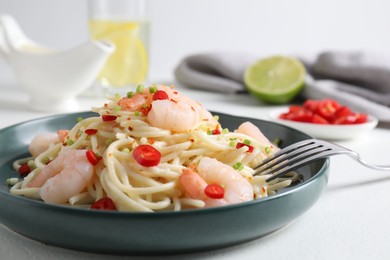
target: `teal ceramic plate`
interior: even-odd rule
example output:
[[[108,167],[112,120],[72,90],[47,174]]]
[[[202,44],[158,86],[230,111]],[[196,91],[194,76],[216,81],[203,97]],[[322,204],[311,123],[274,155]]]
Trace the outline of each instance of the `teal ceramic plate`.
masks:
[[[285,226],[309,209],[317,200],[325,189],[327,184],[329,164],[328,159],[318,161],[299,170],[303,178],[301,182],[270,197],[249,202],[225,207],[177,212],[144,213],[106,212],[44,204],[40,201],[10,195],[6,179],[16,175],[12,167],[12,161],[27,155],[27,145],[38,132],[53,132],[59,129],[70,128],[75,124],[76,118],[92,116],[91,111],[73,114],[60,115],[29,121],[0,130],[0,222],[12,230],[25,236],[51,245],[84,251],[121,254],[165,254],[191,252],[229,246],[258,238]],[[311,137],[289,127],[270,122],[220,114],[220,121],[223,126],[234,130],[241,122],[249,120],[258,126],[270,140],[277,138],[283,140],[283,146]]]

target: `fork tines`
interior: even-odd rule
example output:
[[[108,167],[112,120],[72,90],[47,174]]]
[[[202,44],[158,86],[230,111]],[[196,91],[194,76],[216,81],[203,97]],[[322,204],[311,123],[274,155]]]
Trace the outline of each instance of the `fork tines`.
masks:
[[[287,147],[277,152],[265,160],[253,169],[255,170],[255,175],[260,175],[271,174],[273,175],[265,180],[269,182],[305,165],[306,165],[315,160],[328,156],[332,149],[329,147],[324,146],[321,142],[316,142],[318,141],[313,139],[309,139],[294,144]]]

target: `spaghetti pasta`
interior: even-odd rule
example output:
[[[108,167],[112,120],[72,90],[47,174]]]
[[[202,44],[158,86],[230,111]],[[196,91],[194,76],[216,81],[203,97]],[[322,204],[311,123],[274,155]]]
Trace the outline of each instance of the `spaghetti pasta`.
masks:
[[[57,203],[87,207],[103,198],[110,198],[114,203],[117,210],[150,212],[159,211],[177,211],[189,208],[199,208],[236,203],[247,200],[239,194],[250,191],[249,200],[264,197],[274,193],[276,189],[288,186],[297,178],[297,174],[268,183],[264,182],[267,176],[255,176],[252,167],[279,149],[274,145],[248,132],[223,129],[218,120],[198,103],[186,97],[171,87],[161,85],[130,92],[127,97],[114,96],[102,107],[92,108],[96,116],[80,120],[68,131],[61,130],[61,134],[55,141],[48,143],[44,151],[33,157],[14,162],[14,169],[18,169],[24,164],[28,164],[32,171],[19,182],[12,181],[11,194],[42,200],[48,203]],[[193,195],[191,189],[199,188],[192,178],[191,187],[184,181],[183,172],[193,172],[195,177],[207,185],[208,178],[215,177],[225,168],[233,181],[221,180],[221,186],[225,192],[216,199],[207,197],[202,188],[197,195]],[[210,158],[207,176],[201,174],[200,164],[206,165],[204,158]],[[92,169],[91,178],[86,172]],[[144,147],[149,148],[144,151],[138,148]],[[223,204],[214,203],[223,200]],[[60,197],[59,203],[54,198]]]

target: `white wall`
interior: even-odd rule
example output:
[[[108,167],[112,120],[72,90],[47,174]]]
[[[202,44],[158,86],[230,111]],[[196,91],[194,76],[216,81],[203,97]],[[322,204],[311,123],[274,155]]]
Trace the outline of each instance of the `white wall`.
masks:
[[[182,58],[192,53],[219,50],[251,52],[259,56],[277,53],[316,53],[323,50],[339,49],[368,50],[390,54],[390,0],[328,0],[324,1],[306,0],[150,0],[151,36],[151,67],[150,74],[152,79],[171,79],[173,69]],[[30,38],[53,47],[66,48],[77,44],[87,39],[88,35],[87,22],[87,9],[86,0],[0,0],[0,12],[14,15]],[[0,60],[0,70],[5,68],[5,63]]]

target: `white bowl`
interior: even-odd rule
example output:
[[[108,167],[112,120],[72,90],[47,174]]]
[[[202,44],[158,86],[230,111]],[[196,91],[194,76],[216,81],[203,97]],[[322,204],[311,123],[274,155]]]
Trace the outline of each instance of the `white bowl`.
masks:
[[[288,108],[282,108],[278,109],[275,109],[268,114],[272,121],[286,125],[299,130],[308,134],[316,138],[331,140],[343,140],[352,139],[361,136],[361,135],[370,131],[376,127],[378,123],[378,119],[370,115],[368,117],[368,122],[360,124],[338,125],[319,124],[299,122],[289,120],[281,119],[280,120],[279,115],[288,111]]]

